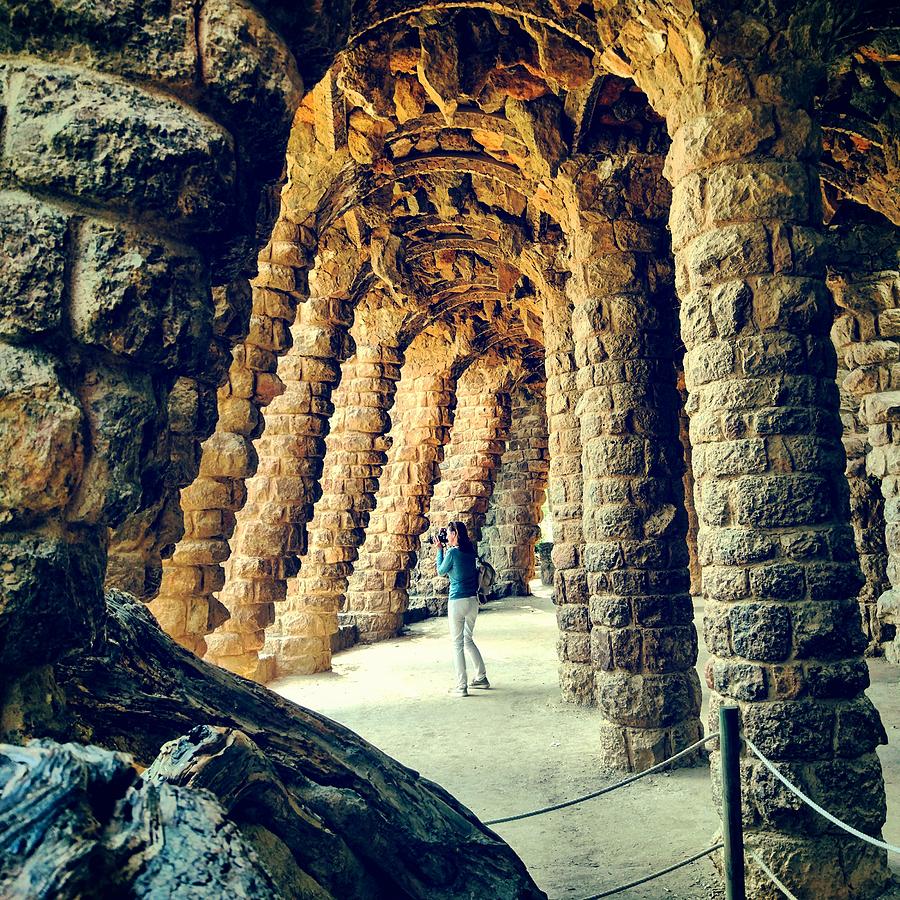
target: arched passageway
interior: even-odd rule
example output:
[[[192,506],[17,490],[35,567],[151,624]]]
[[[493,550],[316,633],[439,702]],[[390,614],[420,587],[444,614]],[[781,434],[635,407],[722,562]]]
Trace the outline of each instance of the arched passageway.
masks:
[[[0,9],[4,267],[1,541],[6,550],[0,659],[10,676],[1,699],[7,736],[81,734],[129,750],[135,742],[105,722],[73,726],[66,717],[90,691],[68,665],[112,645],[103,587],[143,600],[164,630],[190,653],[255,681],[328,670],[336,647],[396,637],[407,617],[443,611],[446,591],[421,536],[452,518],[464,520],[499,573],[498,593],[521,590],[531,573],[537,511],[546,492],[553,521],[559,688],[564,699],[591,712],[597,764],[639,771],[691,744],[703,733],[691,588],[702,592],[710,704],[737,703],[745,732],[821,801],[872,835],[884,824],[884,783],[876,752],[886,733],[867,692],[866,653],[898,662],[897,474],[898,254],[896,36],[865,4],[777,3],[753,12],[730,4],[474,2],[299,4],[210,0],[101,17],[86,9]],[[883,853],[846,850],[831,832],[798,817],[745,752],[747,841],[809,896],[877,897],[889,875]]]

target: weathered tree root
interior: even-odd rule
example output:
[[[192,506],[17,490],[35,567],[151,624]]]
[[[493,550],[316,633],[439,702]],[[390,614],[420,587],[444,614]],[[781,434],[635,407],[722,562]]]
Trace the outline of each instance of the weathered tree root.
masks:
[[[165,635],[144,607],[125,594],[113,590],[107,594],[108,617],[106,641],[96,651],[56,666],[56,678],[65,696],[71,726],[80,741],[131,754],[140,764],[151,767],[149,779],[165,779],[212,790],[239,824],[249,823],[267,830],[289,849],[294,863],[325,895],[339,898],[412,897],[531,898],[544,897],[512,850],[446,791],[393,760],[343,726],[282,699],[263,687],[199,660]],[[153,763],[165,742],[181,739]]]
[[[25,747],[0,744],[0,897],[26,900],[66,900],[78,898],[138,897],[190,897],[194,900],[218,900],[224,896],[261,900],[281,896],[323,897],[327,894],[286,893],[287,882],[271,878],[252,845],[209,793],[154,780],[142,781],[128,756],[94,747],[36,741]]]

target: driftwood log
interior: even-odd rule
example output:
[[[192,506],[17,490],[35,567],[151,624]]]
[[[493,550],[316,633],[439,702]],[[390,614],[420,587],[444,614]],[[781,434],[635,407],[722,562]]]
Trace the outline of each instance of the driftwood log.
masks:
[[[147,610],[128,595],[112,590],[107,596],[108,618],[105,640],[96,650],[56,666],[55,677],[65,697],[70,733],[78,741],[129,754],[139,765],[150,767],[144,778],[151,786],[171,782],[212,792],[247,842],[255,846],[272,881],[292,885],[293,896],[349,898],[536,898],[544,896],[511,849],[445,790],[403,766],[339,724],[285,700],[265,688],[197,659],[163,633]]]

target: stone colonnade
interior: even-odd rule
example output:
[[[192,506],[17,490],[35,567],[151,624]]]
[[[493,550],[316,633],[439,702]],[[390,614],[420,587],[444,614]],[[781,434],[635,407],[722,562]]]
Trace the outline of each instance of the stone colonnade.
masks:
[[[309,545],[302,557],[297,581],[290,583],[286,601],[277,609],[275,623],[266,633],[265,655],[272,657],[276,675],[313,673],[330,669],[332,636],[337,632],[339,612],[358,551],[363,542],[389,445],[390,413],[403,362],[403,351],[397,342],[372,340],[365,328],[359,328],[354,355],[343,365],[340,384],[334,394],[334,406],[321,481],[321,495],[316,503],[309,529]]]
[[[318,493],[330,416],[333,412],[332,393],[341,376],[340,362],[350,353],[349,331],[353,318],[353,304],[345,296],[312,297],[302,305],[293,330],[293,348],[279,363],[278,372],[287,389],[266,409],[266,430],[257,445],[259,457],[258,470],[247,486],[247,502],[239,516],[225,590],[220,596],[231,618],[207,640],[209,659],[239,674],[264,681],[273,677],[271,662],[261,657],[267,627],[275,621],[275,604],[286,597],[287,579],[297,573],[297,558],[307,545],[307,528]]]
[[[539,536],[549,466],[545,395],[543,386],[518,388],[511,393],[510,427],[482,530],[479,555],[494,568],[497,577],[492,591],[492,597],[529,595],[529,581],[534,577],[535,565],[534,548]]]
[[[315,247],[315,237],[309,229],[283,220],[277,222],[271,240],[258,257],[259,272],[253,282],[249,334],[232,350],[232,360],[225,383],[217,389],[217,419],[214,434],[202,444],[199,473],[192,483],[180,484],[180,502],[184,517],[184,534],[171,557],[162,562],[162,579],[158,595],[150,600],[149,607],[166,632],[201,657],[206,651],[206,636],[219,627],[229,614],[217,597],[225,584],[224,560],[228,559],[236,514],[246,503],[246,480],[254,474],[258,454],[252,443],[262,430],[261,412],[284,387],[276,372],[277,358],[290,345],[289,329],[294,320],[298,301],[306,295],[305,271],[313,264],[309,254]],[[121,544],[112,542],[111,557]],[[106,584],[116,586],[108,571]]]

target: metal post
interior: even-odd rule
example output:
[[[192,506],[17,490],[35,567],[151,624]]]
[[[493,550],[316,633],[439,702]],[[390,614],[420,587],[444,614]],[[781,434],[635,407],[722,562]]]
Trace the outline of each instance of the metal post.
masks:
[[[724,859],[727,900],[746,900],[745,885],[743,836],[741,802],[740,764],[739,711],[736,705],[722,705],[719,710],[722,794],[722,808]]]

